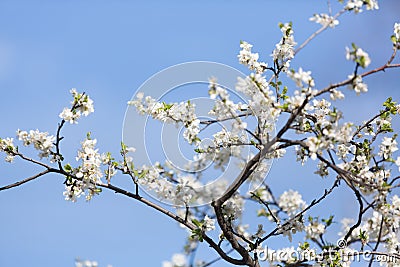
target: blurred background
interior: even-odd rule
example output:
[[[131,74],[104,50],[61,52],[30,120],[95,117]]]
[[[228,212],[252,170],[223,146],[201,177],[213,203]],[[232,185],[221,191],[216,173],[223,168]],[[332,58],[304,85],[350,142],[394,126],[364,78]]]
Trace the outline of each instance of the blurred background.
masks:
[[[98,0],[42,1],[2,0],[0,4],[0,87],[1,137],[14,137],[17,129],[37,129],[55,134],[60,112],[71,101],[69,90],[73,87],[90,95],[95,102],[95,113],[79,121],[79,125],[67,125],[64,130],[64,156],[74,164],[76,151],[89,130],[97,140],[100,151],[118,155],[126,104],[140,85],[153,74],[175,64],[197,60],[215,61],[246,71],[237,61],[240,39],[254,44],[253,51],[259,52],[261,60],[270,63],[270,55],[281,36],[277,22],[293,22],[295,40],[300,44],[320,26],[307,20],[315,13],[328,13],[327,1],[267,1],[263,0],[245,1],[176,1],[108,1]],[[83,198],[76,203],[65,202],[63,195],[63,177],[49,175],[17,188],[0,192],[0,267],[21,266],[74,266],[74,258],[96,260],[101,267],[110,264],[114,267],[137,266],[161,266],[162,260],[169,260],[173,253],[182,251],[186,231],[167,218],[137,202],[107,191],[87,203]],[[311,70],[318,89],[342,80],[353,71],[354,65],[345,59],[345,47],[355,43],[369,53],[372,60],[369,70],[383,65],[392,53],[390,38],[394,23],[400,21],[400,2],[395,0],[380,1],[380,11],[365,11],[357,15],[345,13],[340,19],[340,24],[333,30],[329,29],[311,43],[292,61],[292,67]],[[358,97],[346,88],[346,100],[334,103],[344,111],[345,120],[360,122],[375,114],[389,95],[400,102],[399,70],[389,70],[368,78],[369,92]],[[325,185],[331,184],[332,180],[324,181],[313,175],[314,165],[300,167],[292,152],[288,151],[286,159],[275,161],[268,178],[272,187],[278,195],[288,188],[299,190],[308,202],[322,193]],[[345,190],[339,190],[339,198],[328,199],[323,208],[312,210],[315,215],[337,214],[338,219],[344,216],[356,218],[356,209],[349,202],[354,200],[353,195]],[[17,161],[11,164],[0,162],[0,187],[34,174],[38,168]],[[203,244],[200,256],[213,260],[217,256]],[[276,248],[283,246],[278,239],[268,244]],[[333,14],[341,7],[332,1]],[[219,261],[213,266],[228,266]],[[120,176],[115,179],[122,182],[126,178]],[[136,157],[140,158],[143,152],[139,150]],[[339,237],[333,232],[332,241]],[[394,127],[400,128],[397,120]]]

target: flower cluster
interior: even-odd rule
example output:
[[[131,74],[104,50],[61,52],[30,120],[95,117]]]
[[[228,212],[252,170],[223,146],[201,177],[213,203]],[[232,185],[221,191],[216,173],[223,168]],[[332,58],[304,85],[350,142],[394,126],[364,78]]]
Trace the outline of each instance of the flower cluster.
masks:
[[[287,70],[289,68],[291,59],[293,59],[295,54],[294,50],[294,46],[297,44],[294,40],[292,25],[291,23],[287,23],[283,24],[281,23],[279,26],[283,35],[281,40],[276,46],[272,54],[273,59],[279,66],[283,67],[283,71]]]
[[[186,267],[188,266],[188,262],[186,256],[183,254],[174,254],[172,257],[171,261],[165,261],[162,263],[162,267]]]
[[[203,221],[203,227],[204,231],[211,231],[215,229],[215,220],[208,217],[208,215],[206,215]]]
[[[38,130],[30,130],[29,133],[26,131],[17,130],[17,136],[20,141],[23,141],[23,145],[26,146],[33,145],[36,150],[40,151],[39,153],[39,157],[42,158],[46,158],[52,155],[54,156],[52,160],[55,161],[56,159],[56,155],[52,151],[56,137],[50,135],[46,132],[41,132]]]
[[[13,143],[13,138],[6,138],[4,139],[0,138],[0,151],[5,152],[6,154],[6,156],[5,161],[10,163],[13,162],[15,155],[16,148]]]
[[[355,11],[353,12],[358,13],[362,12],[362,8],[365,4],[367,10],[375,10],[379,9],[378,1],[376,0],[348,0],[345,7],[346,10]]]
[[[394,31],[393,29],[394,34],[391,37],[392,43],[393,41],[394,46],[398,48],[400,44],[400,23],[395,23],[394,26]]]
[[[98,265],[97,261],[83,260],[76,259],[75,263],[75,267],[98,267]],[[106,266],[109,267],[111,267],[111,265]]]
[[[358,47],[353,43],[352,44],[352,48],[350,51],[350,48],[346,47],[346,59],[349,60],[353,61],[360,65],[363,69],[364,68],[368,67],[371,62],[371,60],[369,56],[365,51]]]
[[[299,194],[299,192],[291,190],[287,191],[285,191],[279,198],[279,204],[280,208],[290,216],[294,216],[298,211],[305,208],[305,202],[302,198],[301,194]]]
[[[353,74],[349,75],[348,78],[352,80],[352,82],[348,87],[349,89],[353,89],[356,93],[358,95],[360,95],[360,93],[364,93],[368,92],[368,88],[367,84],[364,83],[361,76],[359,75],[358,74],[355,78]]]
[[[323,13],[321,14],[315,14],[308,20],[313,21],[314,21],[319,24],[320,24],[324,27],[330,26],[329,27],[333,28],[339,24],[339,21],[333,17],[327,14]]]
[[[266,69],[268,66],[266,63],[262,62],[258,62],[259,57],[259,53],[252,53],[251,49],[252,45],[244,41],[241,41],[240,46],[241,50],[238,56],[239,62],[239,63],[249,67],[250,70],[254,70],[258,73],[263,73]]]
[[[396,138],[383,137],[382,144],[381,142],[380,149],[378,155],[384,158],[385,159],[390,159],[393,153],[398,150],[397,143],[398,142],[394,139]]]
[[[309,224],[305,226],[306,238],[309,239],[317,239],[322,235],[324,234],[326,230],[326,226],[318,221],[312,218],[309,218]]]
[[[89,98],[89,96],[84,93],[78,93],[75,88],[74,88],[70,90],[70,92],[74,99],[71,103],[72,107],[70,108],[64,108],[62,112],[59,115],[60,118],[72,124],[77,122],[78,119],[82,116],[88,116],[89,114],[94,112],[93,100]]]
[[[146,114],[151,115],[154,119],[159,120],[166,123],[176,123],[174,124],[182,123],[186,129],[184,133],[184,137],[190,144],[194,143],[198,143],[200,140],[197,135],[200,131],[199,124],[200,122],[197,118],[195,111],[195,104],[189,101],[177,103],[168,104],[164,102],[159,102],[155,99],[149,96],[144,97],[144,93],[140,92],[136,95],[136,99],[128,102],[128,104],[136,107],[137,111],[141,114]]]
[[[296,86],[301,88],[305,86],[306,87],[314,87],[315,85],[314,80],[311,75],[311,71],[302,71],[304,70],[300,67],[298,71],[296,72],[293,70],[289,72],[288,71],[288,75],[296,84]]]
[[[65,169],[69,174],[71,176],[67,176],[64,195],[66,200],[74,202],[82,195],[86,195],[86,200],[90,200],[94,195],[99,193],[100,189],[96,185],[102,180],[100,180],[103,175],[101,168],[102,160],[102,156],[98,153],[98,149],[95,148],[97,141],[96,139],[91,139],[89,133],[87,137],[81,144],[81,148],[78,152],[76,159],[77,161],[81,161],[81,165],[76,168],[72,168],[68,163],[65,167]]]

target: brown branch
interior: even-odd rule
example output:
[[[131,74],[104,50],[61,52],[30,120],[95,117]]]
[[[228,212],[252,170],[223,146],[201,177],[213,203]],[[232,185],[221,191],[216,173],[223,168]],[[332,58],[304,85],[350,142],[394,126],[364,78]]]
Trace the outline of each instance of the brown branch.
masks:
[[[298,218],[303,215],[303,214],[314,206],[318,204],[323,200],[330,194],[333,192],[334,188],[336,188],[339,184],[339,179],[336,179],[335,181],[329,190],[325,189],[324,194],[320,197],[318,199],[314,199],[308,206],[301,211],[299,212],[293,217],[288,220],[279,227],[277,227],[264,237],[260,239],[258,243],[260,244],[266,240],[270,237],[276,234],[279,230],[283,228],[294,220]]]
[[[22,180],[2,187],[0,187],[0,191],[1,191],[13,188],[19,186],[28,182],[36,179],[48,173],[52,172],[52,170],[51,169],[47,169],[37,174]]]
[[[384,218],[383,214],[382,216],[380,226],[378,237],[377,241],[373,250],[373,251],[377,251],[378,248],[381,241],[383,229]],[[371,267],[374,260],[374,256],[372,256],[370,261],[368,267]]]
[[[357,222],[352,226],[350,228],[346,235],[345,234],[344,240],[347,242],[352,233],[356,228],[360,226],[364,212],[365,212],[363,206],[363,201],[362,201],[360,192],[357,190],[353,189],[353,190],[356,195],[357,200],[359,204],[359,210]]]
[[[241,265],[254,266],[254,262],[249,253],[238,241],[235,237],[233,231],[232,227],[229,221],[228,222],[225,220],[221,205],[220,204],[216,202],[212,202],[211,204],[213,207],[216,215],[217,221],[222,231],[224,236],[228,241],[231,245],[233,249],[239,253],[242,258],[243,259],[239,260],[240,264],[238,265]]]
[[[158,211],[188,228],[190,230],[194,230],[198,228],[192,223],[184,219],[160,206],[144,198],[139,195],[133,193],[118,187],[111,184],[98,183],[97,185],[101,187],[106,188],[115,192],[136,200]],[[203,233],[202,238],[226,261],[235,265],[244,265],[242,260],[238,260],[231,257],[218,246],[210,237]]]
[[[365,77],[378,72],[383,71],[390,68],[396,68],[400,67],[400,63],[398,64],[393,64],[389,63],[394,58],[393,54],[394,56],[396,54],[396,50],[392,55],[388,62],[384,65],[375,69],[365,72],[359,75],[360,76],[364,78]],[[347,85],[352,83],[354,79],[354,77],[353,77],[340,82],[335,84],[331,84],[331,85],[325,88],[320,90],[315,96],[318,96],[330,91],[333,89]]]
[[[294,53],[295,55],[299,52],[311,41],[317,36],[329,27],[329,24],[327,24],[323,26],[315,32],[309,37],[296,49]],[[340,11],[333,17],[333,20],[335,20],[347,10],[344,9]]]
[[[48,165],[46,164],[25,156],[19,152],[13,151],[12,154],[19,157],[20,158],[24,160],[35,164],[43,167],[49,170],[49,169],[53,169]]]

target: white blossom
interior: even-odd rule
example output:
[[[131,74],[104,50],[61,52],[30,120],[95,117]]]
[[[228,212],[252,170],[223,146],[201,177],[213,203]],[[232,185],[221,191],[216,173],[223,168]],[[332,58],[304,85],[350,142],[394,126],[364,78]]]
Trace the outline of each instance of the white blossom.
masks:
[[[38,130],[30,130],[29,133],[26,131],[17,130],[17,136],[20,141],[23,141],[23,145],[26,146],[33,145],[36,150],[40,151],[39,156],[41,158],[45,158],[49,157],[52,153],[52,148],[54,147],[54,143],[56,138],[53,136],[48,134],[48,132],[41,132]]]
[[[88,136],[81,144],[81,148],[78,152],[76,159],[77,161],[81,161],[81,165],[77,168],[70,170],[71,174],[78,178],[74,180],[67,180],[64,193],[65,199],[74,202],[82,195],[86,195],[86,200],[90,200],[95,194],[99,193],[99,189],[95,185],[102,180],[100,180],[103,175],[101,168],[102,161],[102,157],[95,148],[97,141],[96,139],[92,139]]]
[[[85,260],[81,260],[77,259],[75,262],[75,267],[97,267],[98,265],[99,264],[95,261]]]
[[[290,191],[285,191],[279,198],[279,207],[284,211],[290,216],[291,216],[295,215],[298,211],[304,208],[305,208],[305,204],[306,204],[299,192],[292,190],[288,190]]]
[[[300,67],[298,71],[296,72],[294,71],[288,72],[288,76],[294,81],[295,81],[297,87],[303,87],[303,83],[305,87],[314,87],[315,85],[314,80],[311,76],[311,71],[302,71],[304,70]]]
[[[297,43],[294,41],[292,25],[290,23],[286,23],[284,24],[280,24],[281,31],[283,36],[282,37],[281,41],[277,44],[276,45],[272,55],[274,61],[279,63],[284,68],[281,70],[285,71],[289,68],[291,59],[295,58],[294,57],[294,47]]]
[[[4,139],[0,138],[0,151],[4,151],[6,154],[5,161],[9,163],[12,163],[15,157],[15,156],[14,152],[16,149],[13,143],[13,138],[6,138]]]
[[[399,41],[400,43],[400,23],[395,23],[394,26],[394,35],[398,43]]]
[[[313,220],[310,224],[305,226],[306,237],[309,238],[318,239],[320,235],[324,234],[325,232],[325,225],[318,222],[319,221]]]
[[[94,112],[94,108],[93,101],[89,96],[83,93],[78,93],[75,88],[74,88],[69,91],[72,95],[74,100],[71,103],[72,107],[70,108],[64,108],[62,112],[59,115],[60,118],[72,124],[77,122],[77,121],[82,115],[84,116],[88,116],[89,114]]]
[[[321,13],[323,14],[315,14],[308,20],[313,21],[314,21],[319,24],[320,24],[325,27],[328,26],[332,28],[333,28],[339,24],[339,21],[337,20],[333,17],[327,14]]]
[[[330,98],[333,100],[344,99],[344,95],[341,91],[334,89],[331,90]]]
[[[346,4],[345,9],[354,11],[356,14],[362,12],[362,8],[364,4],[365,5],[367,10],[378,10],[379,8],[378,1],[376,0],[348,0],[348,2]]]
[[[363,83],[362,77],[360,75],[356,76],[357,77],[353,79],[353,77],[354,77],[353,73],[352,75],[349,75],[348,78],[353,80],[352,84],[347,88],[352,89],[357,93],[355,94],[360,95],[360,93],[364,93],[368,92],[368,88],[367,84]]]
[[[159,120],[166,123],[173,123],[177,125],[181,122],[186,129],[184,133],[184,137],[190,144],[199,142],[197,135],[200,131],[199,126],[200,121],[197,118],[195,111],[195,105],[189,101],[182,102],[178,103],[172,103],[168,104],[164,102],[160,102],[153,98],[149,96],[144,97],[144,93],[140,92],[137,95],[135,100],[128,101],[128,105],[136,106],[137,111],[141,114],[146,114],[151,115],[154,119]]]
[[[351,48],[346,47],[346,59],[349,60],[353,61],[357,63],[362,67],[365,68],[369,66],[371,62],[371,60],[367,52],[366,52],[362,49],[358,47],[354,44],[352,44],[352,50],[349,49]]]
[[[163,267],[187,267],[188,265],[186,257],[184,254],[180,254],[178,253],[173,255],[171,261],[164,261],[162,264]]]
[[[203,223],[203,227],[204,231],[210,231],[215,229],[215,220],[208,217],[208,216],[207,214],[204,218]]]
[[[285,224],[280,227],[278,233],[282,234],[283,236],[287,236],[290,242],[292,242],[293,233],[294,234],[296,234],[298,232],[302,232],[304,229],[304,224],[301,218],[292,218],[294,219],[289,219],[289,220],[285,222]]]
[[[263,73],[266,69],[268,67],[266,63],[262,62],[258,62],[259,57],[259,53],[252,53],[251,49],[252,45],[242,40],[240,46],[242,49],[238,55],[239,63],[245,65],[246,67],[247,65],[250,70],[254,70],[258,73]]]
[[[398,158],[396,159],[395,164],[398,166],[399,170],[400,173],[400,157],[396,157]]]
[[[378,1],[376,0],[366,0],[365,2],[367,10],[378,10],[379,8]]]
[[[392,153],[398,150],[397,143],[397,142],[394,138],[384,137],[380,146],[380,150],[378,154],[378,155],[383,157],[386,159],[390,158],[392,154]]]
[[[74,124],[79,123],[76,121],[80,118],[80,114],[76,112],[75,113],[69,108],[64,108],[62,112],[59,115],[60,118],[70,123],[71,124],[76,123]]]

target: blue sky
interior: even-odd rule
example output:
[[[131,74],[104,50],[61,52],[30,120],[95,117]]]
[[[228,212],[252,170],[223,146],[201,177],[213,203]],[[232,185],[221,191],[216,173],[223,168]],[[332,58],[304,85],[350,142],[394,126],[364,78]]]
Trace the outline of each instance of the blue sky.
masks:
[[[89,94],[95,100],[95,113],[75,126],[66,127],[64,133],[65,156],[74,161],[74,151],[89,130],[97,138],[100,150],[118,153],[126,104],[138,87],[153,74],[171,65],[194,60],[206,60],[218,62],[244,70],[236,61],[240,40],[251,42],[266,62],[280,36],[277,23],[293,21],[296,41],[300,42],[317,29],[317,25],[307,20],[313,13],[327,12],[326,1],[198,1],[69,1],[15,1],[3,0],[0,4],[0,49],[1,137],[14,136],[17,129],[38,129],[52,133],[56,130],[59,112],[70,102],[69,88],[74,87]],[[0,193],[0,209],[2,213],[0,220],[0,266],[61,266],[73,266],[75,257],[98,260],[101,267],[111,263],[114,267],[137,266],[160,266],[162,260],[167,260],[182,247],[185,232],[165,217],[132,200],[107,192],[89,203],[82,200],[75,204],[66,202],[62,196],[63,188],[61,177],[50,175],[24,186]],[[318,87],[343,79],[353,70],[353,65],[345,60],[345,47],[354,42],[371,54],[373,68],[382,65],[391,53],[390,37],[395,22],[400,20],[400,4],[397,0],[382,1],[379,12],[364,12],[355,16],[348,14],[343,16],[337,29],[324,33],[293,61],[293,66],[312,70]],[[370,93],[359,97],[350,92],[346,92],[347,101],[336,104],[344,109],[346,120],[361,121],[374,113],[389,94],[400,102],[398,71],[390,70],[368,79]],[[289,184],[278,182],[287,177],[293,187],[304,190],[311,195],[319,193],[309,186],[313,178],[307,177],[292,179],[300,169],[286,167],[293,158],[289,156],[289,160],[276,162],[271,171],[270,176],[277,192],[282,192]],[[28,176],[38,170],[30,166],[16,162],[11,165],[0,163],[0,186]],[[329,207],[348,216],[352,215],[352,209],[343,202],[336,202]],[[211,252],[207,256],[212,259],[216,256]],[[117,177],[118,182],[125,177]],[[227,266],[221,263],[214,266]],[[360,110],[354,109],[356,103]]]

